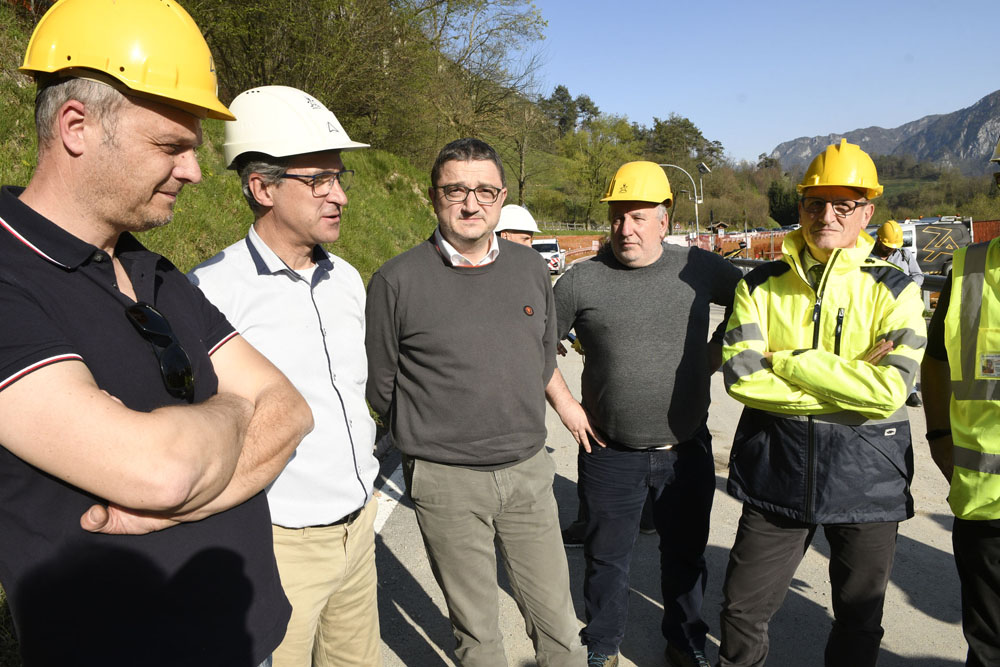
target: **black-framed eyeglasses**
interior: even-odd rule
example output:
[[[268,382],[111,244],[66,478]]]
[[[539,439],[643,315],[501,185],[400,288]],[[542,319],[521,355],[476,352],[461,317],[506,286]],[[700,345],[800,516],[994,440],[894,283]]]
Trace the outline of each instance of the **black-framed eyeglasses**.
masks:
[[[353,178],[354,170],[341,170],[339,171],[324,171],[309,175],[297,174],[283,174],[278,178],[297,180],[310,186],[314,197],[327,197],[333,189],[334,183],[339,181],[342,190],[346,192],[350,188]]]
[[[871,202],[867,200],[852,200],[848,199],[836,200],[828,200],[816,197],[806,197],[802,199],[803,209],[811,216],[815,217],[823,214],[826,208],[827,204],[831,205],[835,214],[839,218],[845,218],[852,214],[858,207],[866,205]]]
[[[435,187],[442,192],[446,200],[453,202],[465,202],[469,193],[473,192],[478,202],[486,205],[495,203],[498,199],[501,189],[496,188],[489,186],[481,186],[474,188],[470,188],[460,185],[455,184]]]
[[[144,338],[153,345],[160,367],[161,375],[168,393],[174,397],[193,402],[194,392],[194,377],[190,359],[172,330],[165,316],[148,303],[138,302],[125,308],[126,316]]]

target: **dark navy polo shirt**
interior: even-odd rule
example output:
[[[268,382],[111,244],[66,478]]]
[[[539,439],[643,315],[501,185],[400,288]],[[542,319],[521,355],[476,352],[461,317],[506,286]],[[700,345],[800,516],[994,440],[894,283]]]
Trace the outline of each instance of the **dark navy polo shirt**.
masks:
[[[27,667],[34,665],[151,665],[258,666],[282,639],[291,610],[281,589],[273,553],[268,505],[263,493],[226,512],[143,536],[94,535],[79,528],[80,515],[101,499],[50,476],[16,457],[0,444],[0,579],[9,601]],[[108,254],[70,234],[19,201],[19,188],[0,189],[0,391],[41,367],[70,359],[84,362],[100,387],[134,410],[149,411],[165,405],[184,403],[166,392],[155,350],[127,320],[124,310],[132,301],[116,289],[114,270]],[[138,299],[153,304],[167,319],[193,364],[196,403],[216,394],[218,384],[209,355],[235,335],[232,326],[169,261],[145,249],[133,236],[124,233],[114,250],[130,277]]]

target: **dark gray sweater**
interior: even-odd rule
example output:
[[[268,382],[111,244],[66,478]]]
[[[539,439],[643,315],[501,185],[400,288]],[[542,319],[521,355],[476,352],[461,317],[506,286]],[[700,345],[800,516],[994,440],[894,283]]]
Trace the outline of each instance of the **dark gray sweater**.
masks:
[[[497,260],[489,265],[472,268],[450,267],[431,239],[388,261],[373,275],[368,288],[366,345],[368,360],[367,398],[371,406],[390,426],[396,446],[410,456],[441,463],[488,469],[508,466],[534,455],[546,442],[544,389],[555,368],[556,316],[549,274],[535,250],[503,240]]]
[[[729,262],[708,251],[665,244],[661,258],[647,267],[632,269],[620,264],[608,248],[593,259],[574,265],[555,285],[560,340],[574,327],[586,354],[582,383],[582,403],[603,435],[622,445],[640,448],[683,442],[691,438],[706,418],[710,401],[710,379],[707,354],[710,303],[726,306],[726,316],[712,339],[720,344],[741,272]]]

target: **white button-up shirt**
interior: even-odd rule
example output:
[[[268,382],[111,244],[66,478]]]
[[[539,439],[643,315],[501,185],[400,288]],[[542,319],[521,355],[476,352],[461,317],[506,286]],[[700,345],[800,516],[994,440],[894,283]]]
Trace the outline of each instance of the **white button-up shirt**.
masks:
[[[237,330],[288,377],[312,408],[315,429],[303,439],[283,471],[267,491],[273,524],[291,528],[330,524],[364,505],[370,498],[379,467],[373,453],[375,427],[365,401],[367,366],[365,350],[365,290],[359,274],[348,262],[317,247],[314,252],[315,267],[309,280],[287,266],[260,238],[252,226],[247,237],[195,268],[189,277],[227,317]]]
[[[481,266],[492,263],[500,253],[499,245],[495,234],[490,234],[490,246],[488,251],[484,257],[477,262],[473,262],[468,259],[447,242],[441,233],[439,226],[434,232],[435,243],[452,266],[465,267],[472,267]]]

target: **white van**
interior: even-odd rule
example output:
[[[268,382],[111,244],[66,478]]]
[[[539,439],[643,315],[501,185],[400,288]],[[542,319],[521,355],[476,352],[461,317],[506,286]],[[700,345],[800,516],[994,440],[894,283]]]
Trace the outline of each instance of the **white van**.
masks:
[[[547,264],[551,273],[560,274],[565,270],[566,251],[561,249],[557,238],[551,238],[547,239],[538,239],[532,241],[532,248],[538,251]]]

